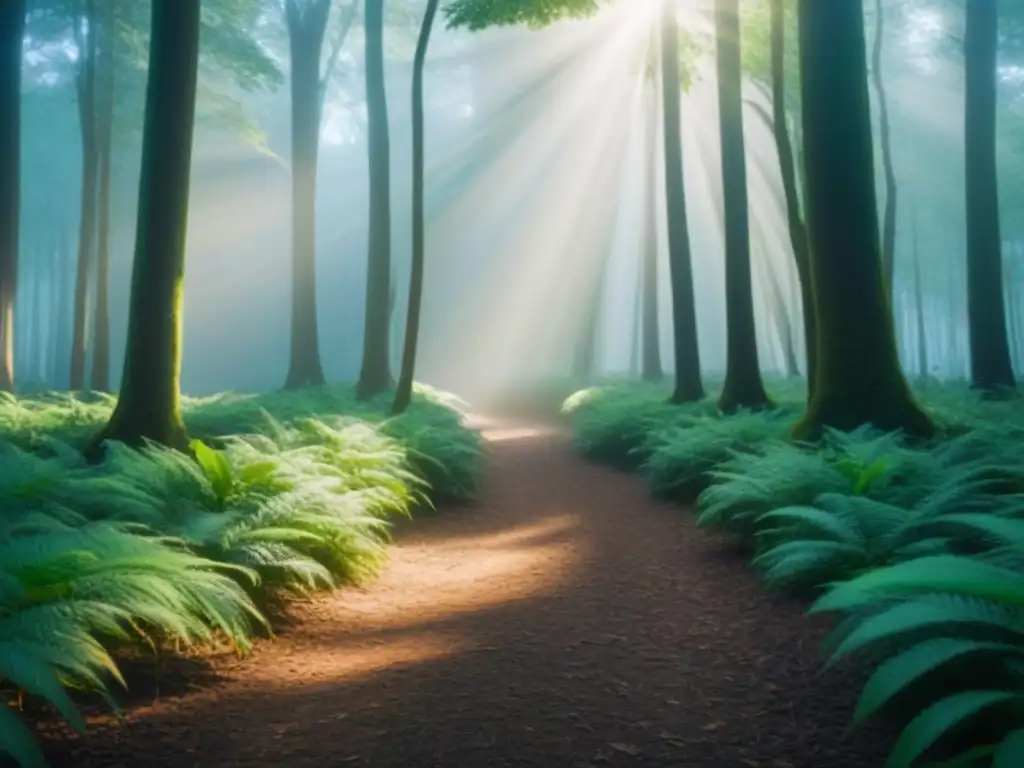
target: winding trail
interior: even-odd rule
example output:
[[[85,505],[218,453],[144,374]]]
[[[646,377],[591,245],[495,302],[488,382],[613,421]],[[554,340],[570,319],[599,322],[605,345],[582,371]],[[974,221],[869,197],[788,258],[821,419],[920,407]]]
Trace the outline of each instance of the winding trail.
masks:
[[[820,673],[820,643],[827,623],[802,617],[802,606],[766,595],[723,539],[695,529],[689,513],[650,501],[641,480],[589,464],[571,454],[567,436],[550,429],[489,425],[487,431],[491,455],[486,489],[473,507],[451,509],[402,529],[380,581],[301,607],[301,624],[241,662],[232,657],[215,663],[216,679],[199,683],[194,691],[130,709],[125,727],[97,721],[87,741],[59,739],[51,747],[53,765],[114,768],[256,768],[549,766],[553,768],[640,766],[703,766],[719,768],[872,768],[883,764],[888,734],[863,729],[843,739],[856,694],[855,681],[838,672]]]

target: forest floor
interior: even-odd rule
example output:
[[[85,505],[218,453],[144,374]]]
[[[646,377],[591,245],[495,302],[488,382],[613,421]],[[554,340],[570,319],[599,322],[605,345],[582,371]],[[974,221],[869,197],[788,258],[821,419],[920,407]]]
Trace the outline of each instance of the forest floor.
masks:
[[[867,728],[846,736],[857,688],[848,671],[821,671],[821,644],[829,621],[803,616],[803,605],[766,594],[724,537],[694,528],[692,514],[651,501],[642,480],[588,463],[572,454],[567,436],[555,429],[505,426],[491,421],[486,432],[490,455],[487,483],[479,502],[403,525],[381,578],[362,589],[348,589],[295,609],[296,622],[242,661],[228,654],[207,664],[175,663],[165,674],[160,697],[128,706],[124,725],[94,716],[87,740],[50,733],[48,752],[53,765],[162,768],[371,766],[378,768],[509,766],[703,766],[719,768],[862,768],[883,765],[892,734]]]

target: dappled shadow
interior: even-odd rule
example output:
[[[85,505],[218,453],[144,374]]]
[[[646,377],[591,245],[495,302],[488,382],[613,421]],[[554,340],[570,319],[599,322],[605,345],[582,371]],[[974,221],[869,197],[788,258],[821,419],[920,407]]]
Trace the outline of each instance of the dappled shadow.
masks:
[[[165,700],[131,713],[126,727],[100,726],[85,743],[65,740],[50,744],[55,764],[63,766],[382,766],[732,766],[861,768],[884,763],[885,734],[867,731],[844,740],[855,689],[847,671],[820,672],[819,646],[825,622],[805,620],[797,603],[768,597],[734,557],[721,557],[723,540],[694,530],[690,514],[650,501],[640,481],[577,460],[559,433],[539,432],[489,441],[492,458],[487,487],[478,503],[453,515],[443,513],[401,533],[391,562],[378,582],[303,607],[301,630],[260,646],[252,659],[225,672],[226,680],[179,700]]]

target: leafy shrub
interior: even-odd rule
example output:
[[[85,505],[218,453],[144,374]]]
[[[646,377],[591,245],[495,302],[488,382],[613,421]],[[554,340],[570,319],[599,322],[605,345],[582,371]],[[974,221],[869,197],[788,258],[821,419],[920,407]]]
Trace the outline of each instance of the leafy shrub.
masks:
[[[658,428],[649,433],[645,445],[647,457],[641,469],[655,495],[664,498],[684,502],[691,502],[712,482],[714,468],[726,461],[732,456],[741,455],[755,451],[767,441],[781,439],[788,425],[779,411],[753,413],[743,412],[724,418],[720,416],[695,418],[688,424]]]
[[[1024,521],[1014,520],[1013,543],[988,558],[944,554],[920,558],[872,571],[831,589],[811,610],[852,612],[834,635],[831,664],[852,655],[870,652],[881,661],[862,689],[855,715],[855,723],[891,708],[895,701],[911,699],[916,710],[898,738],[887,764],[891,768],[915,765],[923,757],[953,759],[956,765],[990,764],[999,768],[1020,765],[1024,759],[1024,582]],[[1006,564],[1007,555],[1016,568]]]
[[[463,427],[457,405],[441,394],[421,390],[406,415],[389,420],[385,402],[357,403],[346,387],[258,396],[225,395],[186,402],[186,418],[197,439],[192,444],[194,458],[154,445],[139,452],[114,444],[102,465],[87,466],[76,449],[110,414],[112,398],[46,394],[29,400],[0,395],[0,467],[0,681],[48,700],[79,730],[85,726],[64,688],[79,687],[100,691],[113,703],[108,685],[121,680],[110,652],[123,644],[206,643],[221,635],[246,650],[254,626],[266,624],[256,605],[275,589],[306,592],[360,579],[375,572],[384,559],[391,519],[440,498],[466,498],[477,489],[483,447],[479,435]],[[43,765],[31,732],[7,706],[0,706],[0,746],[24,765]]]

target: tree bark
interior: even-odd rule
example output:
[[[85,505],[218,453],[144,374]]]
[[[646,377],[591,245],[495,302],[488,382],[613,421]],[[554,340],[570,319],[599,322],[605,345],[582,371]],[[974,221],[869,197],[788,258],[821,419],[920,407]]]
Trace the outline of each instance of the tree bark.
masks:
[[[384,22],[383,0],[366,0],[364,16],[365,46],[365,77],[367,112],[369,172],[369,226],[367,282],[362,365],[357,386],[357,398],[367,400],[387,390],[393,384],[390,369],[388,300],[391,282],[390,141],[387,106],[383,40]]]
[[[808,393],[809,398],[813,395],[817,364],[816,360],[817,348],[816,316],[807,229],[802,214],[793,146],[788,127],[786,97],[785,51],[785,21],[783,0],[771,0],[770,13],[772,104],[772,129],[779,161],[785,201],[788,232],[799,279],[803,319]]]
[[[398,414],[404,412],[411,402],[420,324],[425,263],[425,127],[423,85],[425,63],[439,0],[428,0],[414,57],[412,87],[412,249],[409,294],[401,370],[391,413]]]
[[[835,2],[799,0],[803,135],[806,167],[806,197],[818,335],[816,386],[803,419],[793,430],[797,439],[817,439],[825,426],[848,431],[869,423],[882,430],[903,430],[914,436],[930,436],[935,428],[915,401],[899,364],[888,287],[881,264],[873,166],[870,106],[868,94],[862,0]]]
[[[3,58],[0,62],[0,390],[13,393],[15,385],[14,354],[14,307],[16,298],[19,254],[21,164],[21,81],[26,5],[25,0],[8,0],[0,5],[0,48]]]
[[[914,284],[918,354],[917,364],[919,376],[924,379],[929,376],[926,326],[923,293],[921,276],[917,213],[916,208],[913,212],[912,235],[913,276]]]
[[[1015,388],[1015,379],[1009,352],[1002,283],[1001,244],[996,157],[997,63],[998,16],[996,0],[973,0],[967,5],[964,47],[965,73],[965,137],[968,316],[972,386],[990,393]]]
[[[96,0],[84,0],[84,7],[76,2],[75,33],[79,55],[78,67],[75,78],[82,150],[81,203],[72,324],[72,341],[69,380],[69,390],[83,390],[86,384],[87,325],[89,287],[96,247],[96,200],[98,173],[98,159],[96,117],[96,70],[98,47]]]
[[[657,154],[658,120],[657,97],[653,68],[645,91],[647,104],[645,124],[645,167],[644,190],[647,197],[645,208],[642,272],[642,285],[641,376],[646,381],[660,381],[664,376],[660,354],[658,277],[657,176]]]
[[[725,243],[725,270],[727,358],[725,382],[718,403],[721,412],[732,413],[742,409],[758,410],[770,405],[760,374],[753,301],[745,149],[743,130],[739,8],[739,0],[716,0],[716,49]]]
[[[197,82],[201,0],[153,0],[151,37],[134,262],[129,307],[128,336],[119,399],[108,424],[96,436],[85,453],[91,458],[99,458],[106,439],[141,447],[147,440],[186,451],[189,443],[180,410],[180,387],[182,308],[189,191]]]
[[[93,353],[90,388],[100,392],[110,392],[109,287],[110,213],[112,148],[115,88],[114,56],[115,34],[115,5],[109,1],[103,8],[99,29],[101,35],[97,65],[97,87],[95,97],[95,113],[97,180],[96,294],[93,318]]]
[[[675,379],[671,402],[678,404],[701,400],[705,395],[701,377],[692,266],[686,206],[681,133],[681,93],[678,27],[675,15],[675,3],[671,0],[663,0],[661,18],[661,67],[662,83],[665,175],[669,257],[673,318]]]
[[[891,295],[894,285],[894,277],[898,192],[894,168],[891,141],[891,132],[887,94],[884,84],[881,65],[884,40],[884,16],[882,0],[875,0],[876,29],[872,55],[872,79],[878,103],[880,147],[886,193],[881,242],[883,270]]]
[[[290,49],[292,242],[292,276],[290,356],[285,388],[290,389],[322,385],[325,381],[319,350],[316,280],[316,202],[319,138],[321,115],[321,53],[331,5],[330,0],[315,0],[301,8],[297,0],[286,0],[285,13]]]

